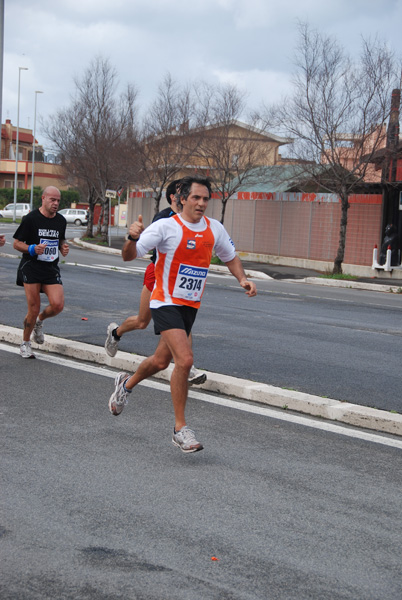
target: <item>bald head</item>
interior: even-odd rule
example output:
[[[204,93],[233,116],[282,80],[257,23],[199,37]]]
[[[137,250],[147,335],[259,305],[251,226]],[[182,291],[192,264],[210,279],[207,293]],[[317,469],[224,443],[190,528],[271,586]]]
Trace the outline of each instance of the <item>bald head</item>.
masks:
[[[47,186],[44,190],[42,196],[51,194],[49,195],[58,194],[60,197],[60,191],[57,187],[53,186]]]
[[[54,186],[49,186],[44,189],[42,196],[42,205],[40,210],[44,216],[49,218],[53,218],[56,214],[58,210],[61,196],[59,189]]]

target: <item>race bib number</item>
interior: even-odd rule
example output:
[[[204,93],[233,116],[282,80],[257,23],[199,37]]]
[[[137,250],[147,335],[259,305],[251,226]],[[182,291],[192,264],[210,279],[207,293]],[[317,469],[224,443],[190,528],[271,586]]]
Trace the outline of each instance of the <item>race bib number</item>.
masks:
[[[46,244],[45,252],[41,255],[38,255],[38,260],[49,262],[53,262],[58,258],[59,254],[58,240],[40,239],[40,244]]]
[[[199,268],[184,264],[180,264],[173,292],[173,297],[193,301],[200,301],[203,293],[208,272],[208,268]]]

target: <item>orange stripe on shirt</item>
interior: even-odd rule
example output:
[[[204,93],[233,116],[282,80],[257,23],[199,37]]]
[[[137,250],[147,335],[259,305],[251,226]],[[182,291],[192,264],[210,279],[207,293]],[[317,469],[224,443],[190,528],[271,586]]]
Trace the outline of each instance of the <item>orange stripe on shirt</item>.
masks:
[[[179,224],[182,229],[183,234],[179,243],[173,252],[171,259],[167,260],[167,254],[159,254],[155,266],[155,271],[156,283],[152,294],[151,299],[163,302],[167,301],[165,290],[167,285],[167,290],[173,304],[191,306],[197,308],[199,307],[201,299],[196,301],[173,297],[174,288],[180,265],[183,264],[191,266],[195,268],[202,268],[209,269],[215,240],[213,233],[210,226],[210,221],[205,216],[205,220],[207,225],[206,229],[200,232],[195,232],[186,227],[177,215],[170,217]]]

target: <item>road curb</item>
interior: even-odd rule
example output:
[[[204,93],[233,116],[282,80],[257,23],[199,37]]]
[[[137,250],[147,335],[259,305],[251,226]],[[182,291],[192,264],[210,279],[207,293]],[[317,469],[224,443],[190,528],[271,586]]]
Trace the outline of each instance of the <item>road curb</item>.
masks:
[[[197,388],[241,399],[326,419],[354,426],[395,435],[402,436],[402,415],[340,401],[289,390],[216,373],[208,372],[208,378],[206,382]],[[84,343],[46,335],[44,344],[40,346],[32,342],[32,347],[43,352],[53,353],[96,364],[130,372],[134,371],[145,357],[120,351],[112,358],[107,355],[104,348]],[[17,345],[21,344],[22,330],[8,326],[0,325],[0,340],[6,342]],[[156,379],[169,380],[173,366],[155,376]]]
[[[102,246],[97,244],[93,244],[83,241],[79,238],[73,238],[73,241],[76,245],[99,252],[117,255],[121,255],[121,250],[113,248],[111,248],[107,246]]]
[[[380,284],[343,280],[338,280],[313,277],[307,277],[303,279],[286,279],[285,281],[293,283],[301,283],[314,284],[324,286],[343,288],[349,288],[366,290],[387,293],[399,293],[400,286],[393,286],[386,284]]]

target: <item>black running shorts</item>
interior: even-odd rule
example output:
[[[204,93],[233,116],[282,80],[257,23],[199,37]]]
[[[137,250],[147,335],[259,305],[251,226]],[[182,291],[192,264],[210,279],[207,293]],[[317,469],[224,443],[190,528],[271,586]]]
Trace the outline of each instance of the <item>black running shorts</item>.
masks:
[[[183,305],[176,305],[172,306],[165,306],[151,310],[152,318],[154,322],[154,326],[155,334],[158,335],[164,331],[172,329],[181,329],[186,331],[188,336],[191,332],[192,326],[195,320],[197,314],[197,310],[196,308]]]
[[[35,260],[23,257],[18,268],[16,285],[22,286],[25,284],[30,284],[39,283],[43,285],[51,285],[58,284],[62,285],[59,268],[58,265],[44,265]]]

